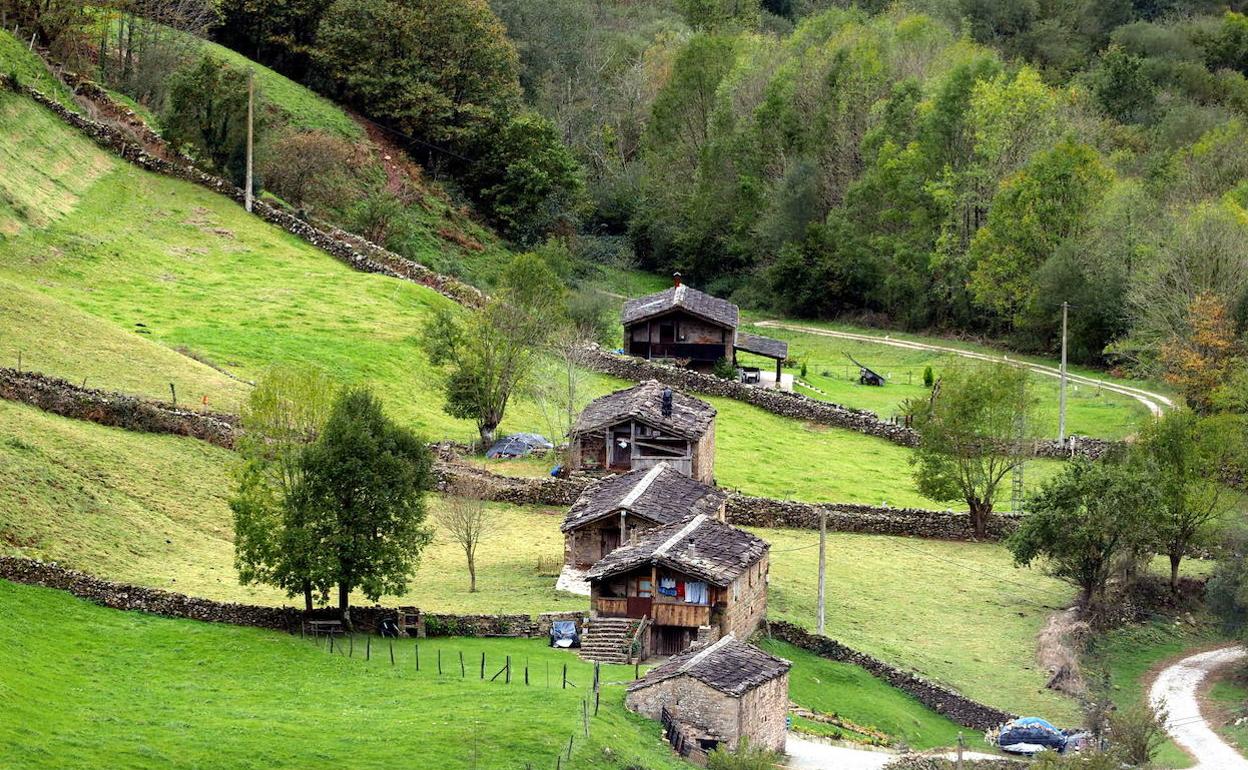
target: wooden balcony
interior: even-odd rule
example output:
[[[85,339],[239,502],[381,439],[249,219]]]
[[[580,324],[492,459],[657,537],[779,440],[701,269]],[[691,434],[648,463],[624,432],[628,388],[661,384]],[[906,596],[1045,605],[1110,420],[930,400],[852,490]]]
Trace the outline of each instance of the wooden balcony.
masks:
[[[655,601],[652,606],[653,618],[655,625],[694,627],[710,625],[711,606],[682,603],[671,603]]]
[[[593,609],[599,616],[608,617],[628,617],[627,606],[629,601],[625,598],[605,597],[597,597],[594,601]]]

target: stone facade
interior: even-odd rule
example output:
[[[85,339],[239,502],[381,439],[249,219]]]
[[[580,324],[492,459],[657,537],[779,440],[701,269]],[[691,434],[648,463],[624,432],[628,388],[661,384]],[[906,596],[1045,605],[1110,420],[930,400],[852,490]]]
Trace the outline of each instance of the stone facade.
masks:
[[[735,579],[725,592],[727,607],[720,617],[717,624],[720,637],[731,634],[739,639],[749,639],[765,619],[767,608],[767,587],[769,571],[769,558],[766,554],[763,558],[750,567],[741,575]]]
[[[771,637],[794,645],[828,659],[858,665],[876,677],[911,695],[926,706],[961,725],[979,730],[990,730],[1018,716],[980,703],[910,672],[899,669],[864,653],[859,652],[827,637],[818,636],[798,626],[782,621],[768,621],[768,632]]]
[[[626,708],[658,721],[665,709],[694,740],[705,741],[700,747],[706,750],[719,743],[735,750],[742,736],[748,738],[751,745],[782,752],[785,744],[786,720],[788,705],[788,677],[786,673],[737,697],[722,692],[688,676],[677,676],[640,689],[630,690],[626,696]]]

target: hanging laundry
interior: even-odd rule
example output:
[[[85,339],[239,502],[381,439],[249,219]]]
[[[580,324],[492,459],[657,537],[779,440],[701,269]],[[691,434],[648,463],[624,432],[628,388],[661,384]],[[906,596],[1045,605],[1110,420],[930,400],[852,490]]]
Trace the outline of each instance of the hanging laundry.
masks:
[[[659,586],[658,590],[661,595],[674,597],[677,596],[677,586],[676,581],[672,578],[661,578],[659,581]]]
[[[676,597],[679,599],[683,599],[685,596],[685,587],[686,583],[683,581],[677,583],[676,592]]]
[[[691,603],[705,605],[709,603],[709,596],[708,587],[705,582],[697,581],[689,581],[684,584],[685,596],[685,603]]]

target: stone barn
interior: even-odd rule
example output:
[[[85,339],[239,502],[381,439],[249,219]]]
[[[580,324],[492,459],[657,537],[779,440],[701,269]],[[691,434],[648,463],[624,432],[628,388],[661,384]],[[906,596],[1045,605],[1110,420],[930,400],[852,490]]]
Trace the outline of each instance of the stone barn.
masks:
[[[760,538],[702,513],[689,520],[651,529],[606,556],[585,574],[590,585],[591,615],[585,651],[609,653],[618,645],[635,644],[640,657],[676,654],[698,641],[714,640],[729,634],[748,639],[765,616],[769,545]],[[616,631],[621,637],[609,638]]]
[[[569,432],[571,447],[569,465],[572,470],[596,470],[622,472],[650,468],[663,462],[685,475],[707,484],[713,484],[715,443],[714,423],[716,411],[710,404],[650,380],[596,399],[586,406]]]
[[[673,744],[693,745],[706,752],[720,745],[734,751],[744,737],[753,746],[783,753],[785,746],[789,671],[791,663],[729,635],[708,646],[699,646],[671,658],[628,687],[625,705],[632,711],[663,722]]]
[[[658,526],[684,521],[703,513],[723,521],[727,494],[680,473],[664,460],[651,468],[634,470],[628,473],[599,480],[587,487],[569,511],[561,527],[565,535],[565,565],[578,570],[587,569],[607,555],[643,532]]]

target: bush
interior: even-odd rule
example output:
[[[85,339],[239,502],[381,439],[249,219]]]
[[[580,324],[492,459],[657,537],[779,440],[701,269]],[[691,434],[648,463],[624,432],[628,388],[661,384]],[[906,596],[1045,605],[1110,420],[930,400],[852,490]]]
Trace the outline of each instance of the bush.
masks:
[[[706,767],[710,770],[771,770],[778,764],[780,757],[776,752],[750,746],[747,738],[742,738],[740,745],[735,752],[731,752],[720,746],[709,753]]]
[[[715,363],[712,373],[719,378],[727,380],[736,380],[738,376],[737,368],[730,360],[725,357],[720,357]]]
[[[1120,760],[1132,766],[1145,766],[1151,763],[1158,750],[1165,740],[1165,733],[1162,726],[1165,720],[1165,711],[1156,711],[1148,705],[1142,703],[1109,714],[1110,739],[1115,753]]]
[[[351,144],[326,132],[286,130],[274,139],[260,154],[258,170],[267,188],[297,209],[323,207],[335,208],[342,205],[348,198],[348,172],[354,152]]]
[[[386,246],[391,238],[401,238],[406,225],[405,208],[401,200],[392,193],[384,190],[370,194],[356,203],[348,213],[349,229],[378,245]]]
[[[246,172],[247,102],[247,75],[230,69],[221,61],[205,54],[199,61],[175,72],[170,80],[168,103],[162,120],[166,137],[173,146],[189,151],[199,160],[240,186],[244,184]],[[254,141],[258,144],[262,141],[265,111],[257,93],[254,126]]]
[[[929,365],[925,367],[923,374],[923,383],[925,387],[930,388],[934,387],[934,373],[932,367]]]

